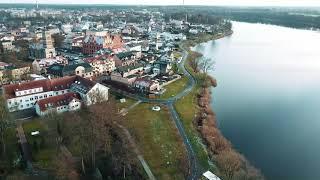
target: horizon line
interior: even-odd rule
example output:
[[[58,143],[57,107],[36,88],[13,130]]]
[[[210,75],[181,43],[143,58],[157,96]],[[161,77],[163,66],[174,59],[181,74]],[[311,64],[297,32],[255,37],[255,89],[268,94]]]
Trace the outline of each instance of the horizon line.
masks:
[[[96,5],[115,6],[189,6],[208,7],[206,6],[215,7],[278,7],[285,8],[283,7],[292,8],[320,8],[320,5],[315,6],[309,5],[304,6],[300,6],[290,5],[292,6],[284,5],[218,5],[199,5],[193,4],[195,5],[189,4],[183,4],[185,5],[179,4],[165,4],[167,5],[161,4],[114,4],[96,3],[92,4],[86,3],[80,3],[76,4],[72,3],[57,3],[59,4],[53,3],[37,3],[40,5],[51,5],[55,6],[60,5],[84,5],[82,6],[90,5],[94,6]],[[33,5],[36,3],[20,3],[16,2],[10,3],[12,2],[8,3],[0,3],[0,5],[11,5],[9,4],[15,5],[19,4],[24,5],[22,4],[29,5]]]

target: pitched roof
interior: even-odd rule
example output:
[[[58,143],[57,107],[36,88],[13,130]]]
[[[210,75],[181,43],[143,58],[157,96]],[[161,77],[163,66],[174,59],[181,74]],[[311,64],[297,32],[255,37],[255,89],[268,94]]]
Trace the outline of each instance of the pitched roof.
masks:
[[[85,62],[83,63],[75,64],[64,66],[63,71],[65,72],[74,71],[77,67],[82,66],[87,70],[88,69],[92,69],[92,66],[89,64]]]
[[[134,55],[132,52],[120,52],[122,53],[118,53],[116,56],[120,59],[127,58],[125,57],[130,57]]]
[[[54,64],[48,67],[48,71],[51,72],[49,71],[53,72],[53,71],[61,73],[64,72],[71,72],[75,71],[76,68],[80,66],[82,66],[87,70],[91,71],[92,67],[91,65],[85,62],[83,63],[81,63],[69,65],[64,65],[66,66],[59,64]]]
[[[41,111],[44,111],[48,109],[49,108],[53,108],[61,106],[67,105],[74,99],[80,100],[81,99],[79,95],[79,94],[71,92],[69,93],[64,94],[56,96],[55,96],[40,100],[36,103],[39,105]]]
[[[108,54],[105,54],[98,56],[84,59],[85,62],[88,63],[92,63],[98,61],[113,61],[113,55]]]
[[[135,63],[134,65],[122,66],[117,68],[117,71],[121,73],[123,72],[127,72],[131,70],[137,69],[145,66],[143,66],[143,65],[139,63]]]
[[[86,87],[90,89],[97,83],[94,82],[79,76],[66,76],[64,77],[50,80],[50,79],[39,80],[35,81],[31,81],[23,83],[16,84],[12,84],[3,86],[3,92],[4,94],[7,99],[14,98],[16,97],[15,92],[18,91],[28,90],[30,89],[43,87],[43,92],[53,91],[57,91],[66,89],[70,89],[71,85],[75,83],[76,81],[79,82]]]

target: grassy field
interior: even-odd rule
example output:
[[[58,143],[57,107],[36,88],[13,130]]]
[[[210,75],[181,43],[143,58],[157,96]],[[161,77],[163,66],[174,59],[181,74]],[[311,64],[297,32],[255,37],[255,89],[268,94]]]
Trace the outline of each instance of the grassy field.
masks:
[[[42,168],[48,168],[52,167],[52,161],[55,156],[57,152],[56,148],[55,147],[55,142],[48,136],[48,132],[44,124],[41,120],[37,119],[30,121],[24,123],[23,126],[24,131],[30,148],[32,152],[33,161],[34,165],[39,167]],[[36,136],[31,136],[31,132],[39,130],[40,134]]]
[[[128,108],[129,107],[136,102],[138,101],[130,98],[126,98],[125,97],[126,101],[125,103],[121,103],[120,100],[116,100],[117,108],[118,106],[119,110],[123,109],[124,108]]]
[[[158,98],[162,99],[166,99],[172,97],[176,95],[180,92],[184,90],[186,87],[188,82],[188,78],[184,76],[182,78],[164,87],[166,90],[164,94],[163,94]]]
[[[186,159],[187,157],[185,149],[182,141],[172,120],[168,111],[165,107],[162,107],[161,111],[157,112],[151,110],[152,104],[143,103],[134,108],[125,116],[126,120],[125,124],[135,139],[141,152],[142,152],[144,157],[151,168],[152,171],[157,179],[184,179],[184,174],[181,168],[188,163]]]

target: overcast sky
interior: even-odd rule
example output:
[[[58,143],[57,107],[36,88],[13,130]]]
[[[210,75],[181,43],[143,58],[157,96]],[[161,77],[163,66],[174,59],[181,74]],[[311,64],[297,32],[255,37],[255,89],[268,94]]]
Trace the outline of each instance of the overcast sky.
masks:
[[[185,5],[217,5],[222,6],[220,5],[242,6],[320,6],[320,0],[185,0]],[[127,4],[140,5],[181,5],[184,0],[38,0],[40,5],[41,3],[46,4],[119,4],[123,5]],[[37,0],[1,0],[0,3],[35,3]]]

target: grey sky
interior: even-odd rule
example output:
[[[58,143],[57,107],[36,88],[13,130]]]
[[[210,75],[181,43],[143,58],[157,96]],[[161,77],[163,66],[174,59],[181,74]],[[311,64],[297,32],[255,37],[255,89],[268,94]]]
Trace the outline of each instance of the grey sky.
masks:
[[[224,5],[245,6],[320,6],[320,0],[185,0],[185,5]],[[48,4],[105,4],[121,4],[148,5],[181,5],[183,0],[89,0],[39,0],[39,3]],[[36,0],[1,0],[1,3],[35,3]]]

